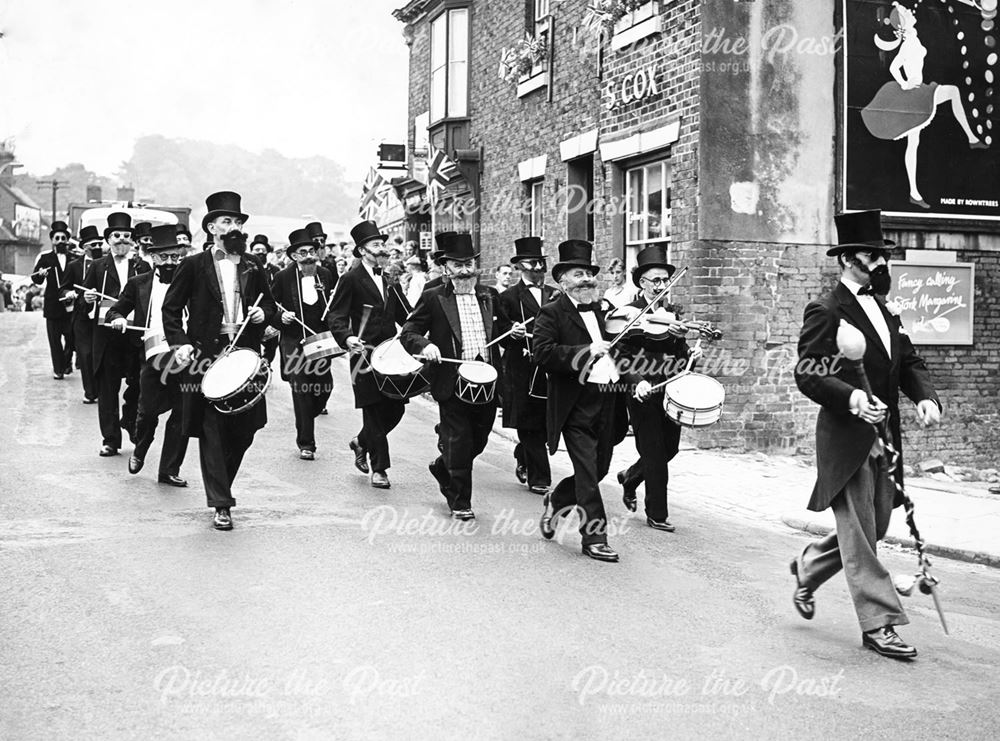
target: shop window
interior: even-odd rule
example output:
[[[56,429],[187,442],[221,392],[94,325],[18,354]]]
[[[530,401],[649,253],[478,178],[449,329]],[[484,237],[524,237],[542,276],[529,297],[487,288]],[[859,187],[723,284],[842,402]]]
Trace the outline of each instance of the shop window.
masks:
[[[544,237],[543,217],[544,217],[543,197],[544,193],[544,179],[538,179],[525,183],[526,193],[526,199],[527,219],[529,232],[529,236],[533,236]]]
[[[593,242],[594,238],[593,177],[593,155],[591,154],[567,162],[567,190],[565,196],[567,235],[568,239],[582,239]]]
[[[660,16],[660,7],[661,3],[657,0],[653,0],[639,5],[624,15],[615,25],[611,43],[612,50],[617,50],[628,46],[645,37],[658,33],[663,29]]]
[[[431,22],[430,119],[432,123],[447,118],[465,117],[468,111],[469,57],[469,10],[465,8],[453,8],[442,13]]]
[[[626,169],[625,186],[626,211],[625,228],[626,245],[630,248],[630,252],[635,252],[647,243],[668,240],[671,235],[670,168],[669,160],[662,160]]]

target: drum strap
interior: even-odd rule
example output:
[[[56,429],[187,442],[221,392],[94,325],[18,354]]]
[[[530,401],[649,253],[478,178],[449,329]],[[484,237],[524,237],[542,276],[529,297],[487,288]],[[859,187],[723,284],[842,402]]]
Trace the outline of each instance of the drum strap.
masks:
[[[301,283],[303,275],[297,264],[296,266],[296,289],[298,300],[298,304],[301,321],[300,326],[302,333],[303,340],[305,340],[307,336],[304,324],[305,324],[305,311]]]

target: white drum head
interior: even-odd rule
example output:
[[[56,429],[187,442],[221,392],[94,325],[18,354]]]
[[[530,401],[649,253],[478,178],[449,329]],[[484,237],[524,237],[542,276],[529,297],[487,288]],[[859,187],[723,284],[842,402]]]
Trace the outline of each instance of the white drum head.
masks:
[[[380,344],[372,351],[370,363],[375,372],[385,375],[407,375],[419,372],[424,365],[407,353],[398,339],[390,339]]]
[[[216,360],[206,371],[202,381],[202,392],[209,399],[221,399],[234,392],[246,383],[255,373],[260,361],[259,357],[254,351],[244,348],[239,348]]]
[[[706,375],[694,373],[689,373],[669,382],[666,387],[666,395],[679,406],[694,409],[709,409],[722,404],[725,398],[724,387],[715,379]]]
[[[461,377],[472,383],[479,384],[486,384],[497,381],[498,376],[497,370],[492,366],[488,364],[480,362],[466,362],[459,366],[458,373]]]

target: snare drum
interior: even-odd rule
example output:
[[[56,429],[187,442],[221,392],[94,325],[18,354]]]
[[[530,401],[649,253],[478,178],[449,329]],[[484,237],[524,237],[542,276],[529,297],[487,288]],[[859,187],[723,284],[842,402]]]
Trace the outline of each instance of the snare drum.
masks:
[[[465,403],[480,405],[490,403],[494,397],[498,375],[497,370],[492,366],[484,362],[473,361],[463,363],[458,366],[455,395]]]
[[[408,354],[396,337],[383,342],[372,350],[369,361],[374,379],[381,394],[391,399],[405,400],[416,396],[430,389],[430,383],[426,374],[427,366]]]
[[[681,425],[688,427],[707,427],[717,422],[721,417],[725,395],[725,391],[721,383],[709,376],[697,373],[685,373],[669,381],[665,386],[664,401],[664,409],[666,416]]]
[[[302,349],[304,357],[308,360],[314,360],[341,355],[345,353],[337,343],[330,331],[326,331],[321,333],[310,335],[302,340]]]
[[[161,354],[170,352],[171,348],[167,342],[163,333],[158,332],[152,334],[146,333],[143,338],[145,357],[146,360],[151,360]]]
[[[269,366],[254,349],[238,348],[220,356],[209,367],[204,375],[201,386],[204,397],[222,414],[235,414],[245,411],[253,406],[261,400],[270,382],[271,371]]]

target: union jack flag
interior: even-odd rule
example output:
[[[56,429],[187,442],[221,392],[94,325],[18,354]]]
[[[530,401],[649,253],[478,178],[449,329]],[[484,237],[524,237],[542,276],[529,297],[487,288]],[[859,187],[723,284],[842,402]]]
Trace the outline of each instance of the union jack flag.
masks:
[[[459,176],[460,172],[456,163],[450,159],[444,151],[436,149],[432,145],[429,147],[431,156],[428,168],[428,180],[429,186],[433,189],[446,187],[454,178]]]

